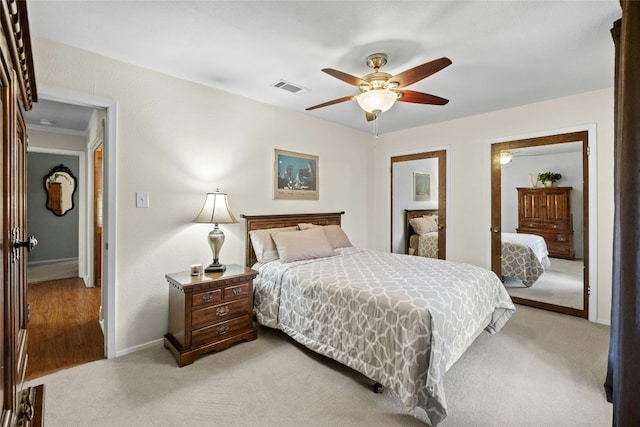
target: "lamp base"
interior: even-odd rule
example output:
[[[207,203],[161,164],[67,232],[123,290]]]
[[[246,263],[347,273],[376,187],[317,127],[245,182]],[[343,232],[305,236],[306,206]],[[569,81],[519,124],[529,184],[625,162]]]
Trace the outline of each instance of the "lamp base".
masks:
[[[219,262],[213,262],[213,263],[206,267],[205,269],[205,273],[219,272],[223,272],[226,271],[226,265],[218,263]]]

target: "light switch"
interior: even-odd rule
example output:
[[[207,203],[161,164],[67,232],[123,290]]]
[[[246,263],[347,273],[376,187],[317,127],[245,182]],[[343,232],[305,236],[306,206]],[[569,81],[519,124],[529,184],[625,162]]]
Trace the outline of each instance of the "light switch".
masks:
[[[144,192],[138,191],[140,192],[136,192],[136,208],[148,208],[149,206],[149,194],[148,192]]]

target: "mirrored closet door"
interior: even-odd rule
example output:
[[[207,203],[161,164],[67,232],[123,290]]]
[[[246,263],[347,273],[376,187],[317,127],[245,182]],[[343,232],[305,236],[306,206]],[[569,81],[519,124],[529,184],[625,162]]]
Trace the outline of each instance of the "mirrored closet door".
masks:
[[[514,302],[587,318],[588,314],[588,270],[589,266],[588,235],[588,133],[584,131],[492,144],[492,270],[501,277],[506,288]]]
[[[429,152],[417,153],[391,157],[391,228],[390,243],[391,252],[442,259],[446,259],[446,149]]]

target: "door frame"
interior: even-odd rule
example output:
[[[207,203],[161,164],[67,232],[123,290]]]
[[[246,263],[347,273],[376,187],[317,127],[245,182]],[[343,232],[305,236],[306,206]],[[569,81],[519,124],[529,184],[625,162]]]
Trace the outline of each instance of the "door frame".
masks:
[[[67,156],[78,157],[79,166],[78,171],[79,179],[77,180],[78,202],[77,208],[79,212],[78,225],[78,274],[88,285],[89,271],[87,264],[88,257],[87,250],[87,242],[88,236],[86,235],[87,209],[86,188],[87,184],[85,179],[87,171],[86,168],[86,159],[85,152],[75,150],[71,150],[43,147],[33,147],[27,144],[27,153],[53,154]],[[46,132],[45,129],[40,131]],[[29,167],[27,162],[27,168]]]
[[[116,167],[117,135],[117,102],[113,99],[91,95],[66,89],[42,85],[38,87],[39,98],[68,104],[88,106],[105,110],[106,120],[105,132],[103,144],[103,202],[106,206],[103,210],[103,242],[102,291],[102,308],[100,316],[103,321],[105,357],[109,359],[116,357],[116,300],[115,296],[116,276],[116,260],[117,246],[116,235],[117,225],[116,221],[117,203],[116,197],[117,185]]]
[[[439,202],[439,210],[441,213],[441,208],[440,203],[443,197],[445,199],[444,208],[445,221],[443,230],[445,242],[450,241],[450,228],[446,217],[450,207],[450,191],[448,183],[450,182],[450,154],[449,156],[450,145],[438,146],[424,148],[401,152],[389,153],[387,156],[387,163],[389,166],[389,176],[387,192],[387,222],[388,228],[387,232],[386,251],[392,252],[393,226],[393,162],[393,158],[404,157],[408,160],[418,160],[424,158],[439,158],[430,154],[423,157],[419,155],[434,153],[444,151],[444,162],[445,170],[444,174],[439,170],[440,179],[444,175],[444,179],[439,180],[438,196]],[[445,244],[444,259],[448,259],[450,251],[449,245]]]
[[[586,156],[585,163],[588,168],[587,174],[583,179],[588,190],[585,194],[585,198],[588,198],[588,205],[584,204],[585,244],[585,264],[588,265],[585,281],[588,286],[585,299],[585,309],[588,320],[597,322],[597,296],[598,292],[597,271],[598,262],[597,251],[597,170],[596,166],[597,156],[596,124],[586,125],[512,136],[495,139],[488,141],[487,147],[488,183],[490,197],[487,205],[489,225],[487,229],[487,268],[494,270],[497,250],[494,242],[496,233],[492,231],[497,226],[501,232],[501,215],[500,206],[495,206],[494,200],[500,200],[501,195],[500,186],[499,153],[494,157],[494,145],[530,139],[550,137],[558,135],[580,132],[586,132],[588,140],[588,153],[582,153]]]

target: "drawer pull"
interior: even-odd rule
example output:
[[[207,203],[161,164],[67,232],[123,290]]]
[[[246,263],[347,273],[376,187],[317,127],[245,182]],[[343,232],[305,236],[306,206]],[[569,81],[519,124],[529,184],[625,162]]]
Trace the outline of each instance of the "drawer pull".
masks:
[[[211,302],[213,299],[213,295],[209,294],[202,297],[202,301],[206,303],[207,302]]]
[[[216,331],[218,334],[219,335],[223,335],[227,333],[229,329],[229,327],[225,325],[221,326],[219,326],[216,330]]]
[[[223,306],[225,307],[220,307],[216,309],[216,315],[218,316],[222,316],[226,315],[229,311],[229,307],[227,306]]]
[[[233,295],[236,296],[241,294],[242,293],[242,289],[240,288],[234,288],[232,291]]]

